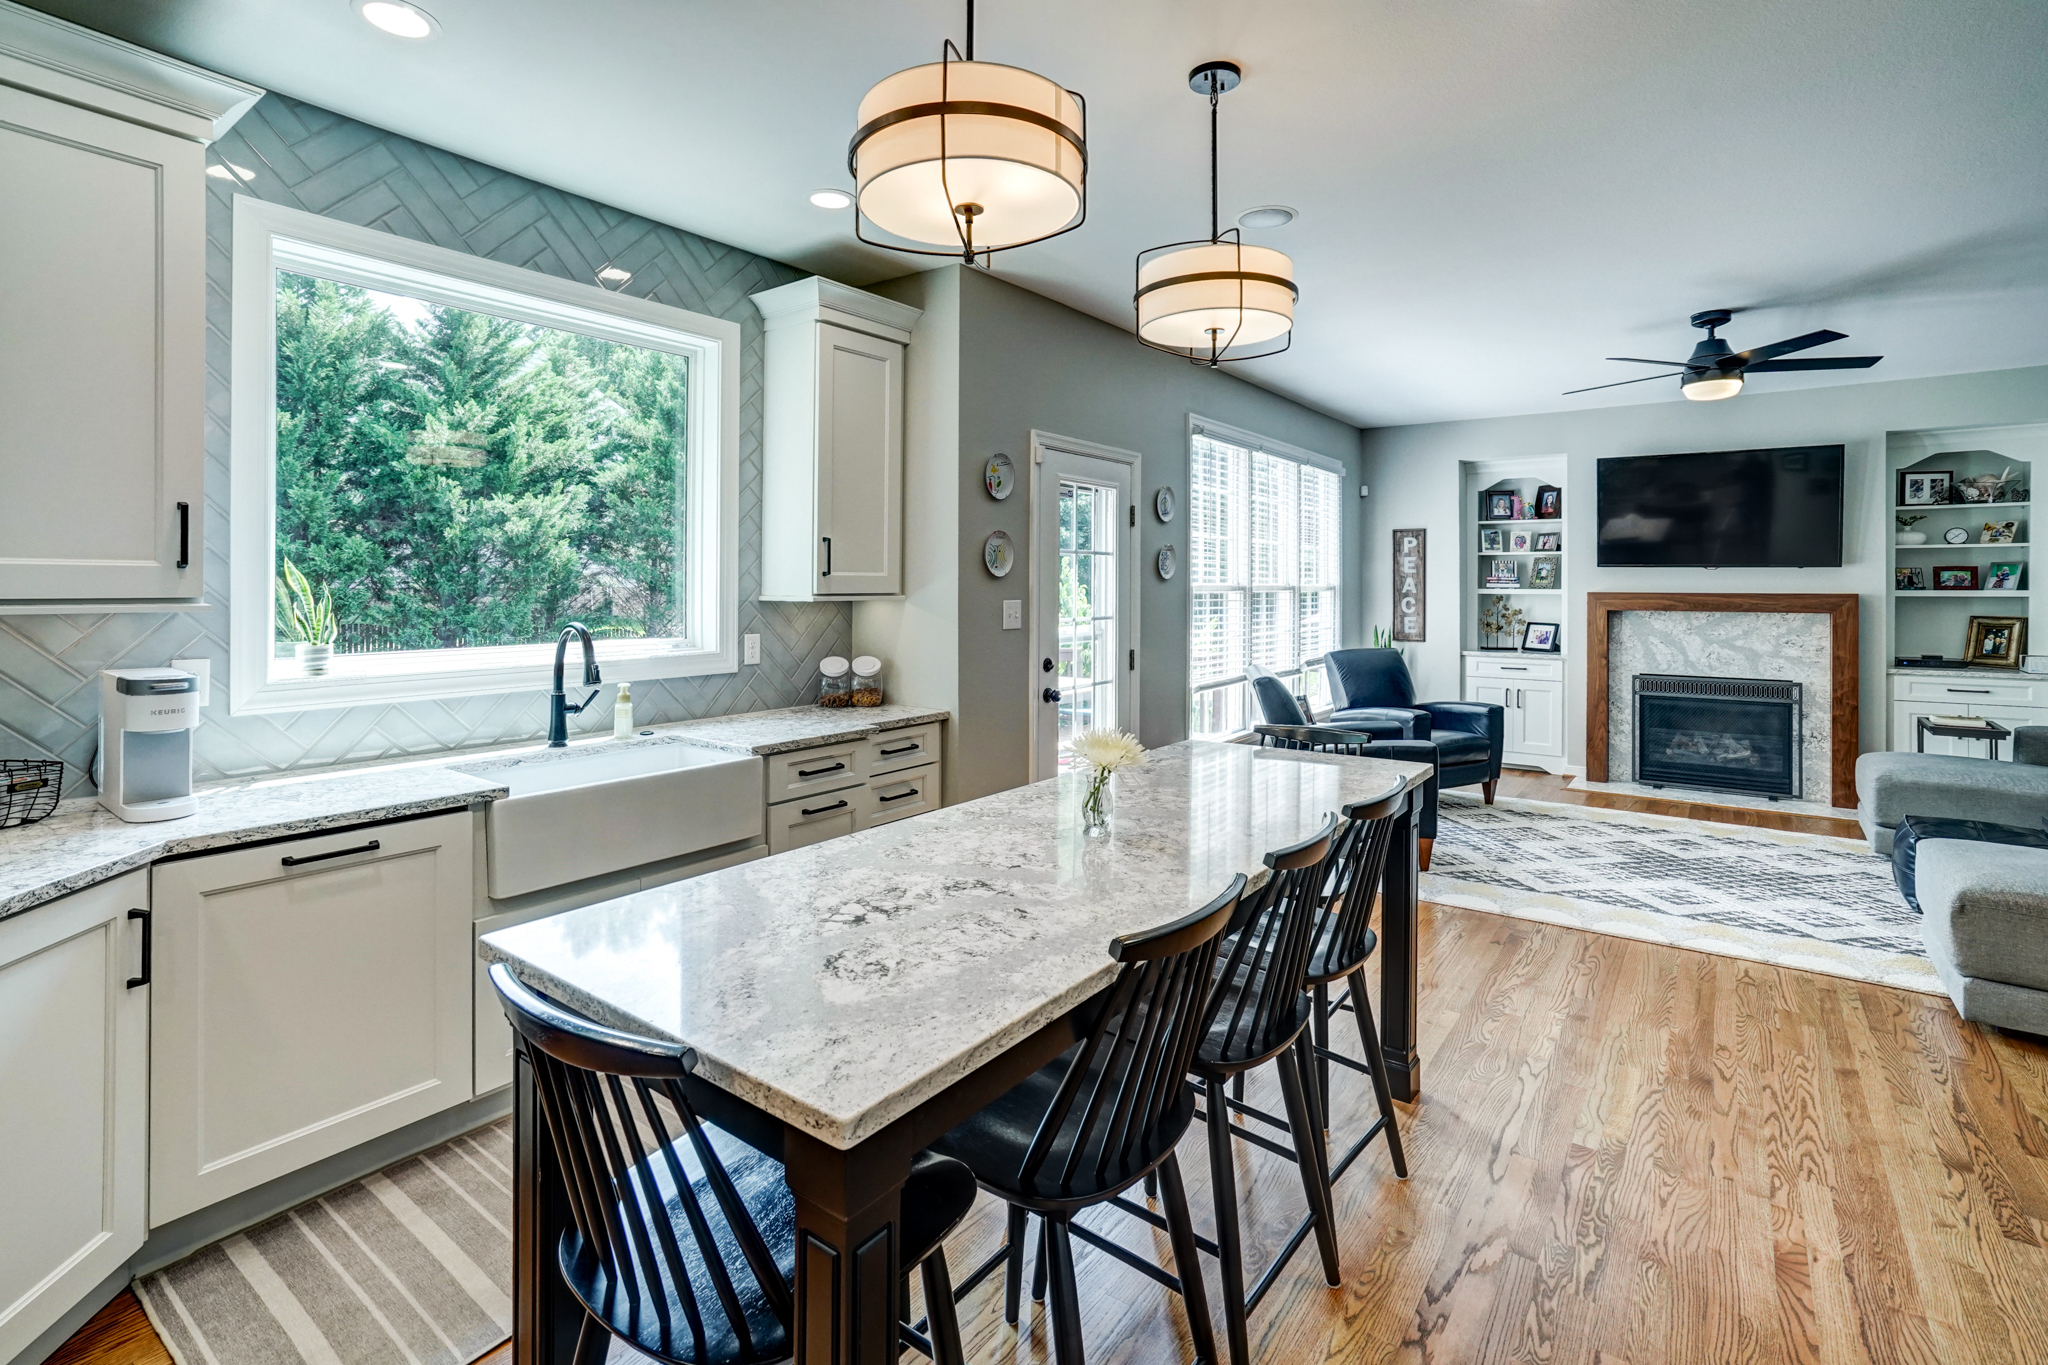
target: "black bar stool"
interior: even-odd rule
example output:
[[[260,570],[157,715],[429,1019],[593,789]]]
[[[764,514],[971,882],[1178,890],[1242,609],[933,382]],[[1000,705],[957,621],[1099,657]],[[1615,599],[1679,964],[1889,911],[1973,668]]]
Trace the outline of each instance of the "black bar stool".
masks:
[[[1261,747],[1383,758],[1428,764],[1432,775],[1414,797],[1420,870],[1429,871],[1438,821],[1440,751],[1433,741],[1377,738],[1370,733],[1333,726],[1263,724],[1253,727]]]
[[[489,976],[533,1066],[538,1106],[563,1174],[574,1223],[562,1236],[557,1256],[563,1280],[587,1312],[575,1349],[575,1365],[602,1365],[614,1335],[650,1358],[676,1365],[764,1365],[792,1357],[795,1210],[780,1163],[697,1117],[682,1082],[697,1064],[693,1050],[611,1029],[565,1009],[524,985],[502,964],[494,964]],[[927,1152],[920,1155],[902,1192],[902,1264],[922,1266],[931,1313],[932,1351],[940,1365],[960,1365],[963,1355],[940,1242],[966,1216],[975,1198],[973,1176],[961,1163]],[[684,1145],[656,1105],[657,1096],[667,1101],[688,1140]]]
[[[1174,923],[1111,941],[1109,955],[1123,965],[1083,1040],[934,1144],[934,1150],[967,1164],[982,1187],[1010,1204],[1006,1247],[965,1281],[971,1287],[998,1264],[1006,1264],[1006,1318],[1016,1323],[1027,1216],[1040,1215],[1043,1256],[1049,1270],[1054,1351],[1058,1365],[1085,1365],[1071,1240],[1078,1236],[1182,1294],[1199,1359],[1216,1362],[1215,1340],[1175,1147],[1193,1121],[1196,1104],[1184,1081],[1209,1019],[1210,985],[1221,938],[1238,907],[1247,880],[1241,874],[1210,905]],[[1177,1277],[1072,1223],[1074,1213],[1109,1201],[1155,1172],[1162,1191]]]

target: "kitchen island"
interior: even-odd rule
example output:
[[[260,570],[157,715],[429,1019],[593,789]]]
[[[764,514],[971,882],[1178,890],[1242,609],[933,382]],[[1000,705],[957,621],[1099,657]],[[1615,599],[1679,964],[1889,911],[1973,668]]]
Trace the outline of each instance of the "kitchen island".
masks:
[[[1111,838],[1081,837],[1077,778],[1052,779],[859,834],[486,935],[480,950],[535,988],[611,1026],[688,1044],[700,1059],[691,1090],[706,1116],[784,1161],[799,1213],[798,1359],[868,1365],[896,1358],[894,1238],[898,1192],[913,1153],[1071,1044],[1078,1012],[1111,981],[1110,938],[1167,922],[1209,902],[1238,872],[1262,881],[1264,853],[1307,837],[1345,803],[1420,789],[1431,771],[1422,765],[1192,741],[1153,751],[1145,768],[1118,777]],[[560,1287],[553,1254],[567,1207],[532,1105],[530,1068],[518,1066],[514,1356],[519,1365],[568,1360],[581,1313]],[[1386,1064],[1398,1095],[1414,1094],[1415,847],[1412,820],[1402,816],[1384,887],[1381,1006]]]

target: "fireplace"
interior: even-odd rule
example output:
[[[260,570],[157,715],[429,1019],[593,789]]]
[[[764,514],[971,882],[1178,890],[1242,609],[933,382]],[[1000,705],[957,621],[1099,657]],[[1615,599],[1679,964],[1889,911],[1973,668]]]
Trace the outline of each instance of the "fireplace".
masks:
[[[1801,683],[1756,679],[1731,679],[1663,674],[1636,674],[1633,679],[1635,699],[1635,781],[1654,786],[1666,785],[1798,798],[1801,794]]]

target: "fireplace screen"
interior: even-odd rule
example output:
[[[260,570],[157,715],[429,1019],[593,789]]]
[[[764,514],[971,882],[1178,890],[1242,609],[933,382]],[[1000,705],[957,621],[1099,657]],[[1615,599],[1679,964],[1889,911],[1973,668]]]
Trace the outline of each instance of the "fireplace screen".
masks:
[[[1792,682],[1644,674],[1635,676],[1635,781],[1656,786],[1668,785],[1769,795],[1800,796],[1801,685]]]

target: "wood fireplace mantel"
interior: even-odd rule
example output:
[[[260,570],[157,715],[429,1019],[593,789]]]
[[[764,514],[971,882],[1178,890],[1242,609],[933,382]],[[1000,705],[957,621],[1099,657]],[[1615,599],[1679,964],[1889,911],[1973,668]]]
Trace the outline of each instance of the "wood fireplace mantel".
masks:
[[[1854,768],[1859,739],[1859,601],[1855,594],[1695,593],[1589,593],[1587,597],[1586,756],[1588,781],[1609,780],[1609,618],[1612,613],[1634,611],[1826,614],[1831,620],[1831,803],[1838,807],[1855,807]]]

